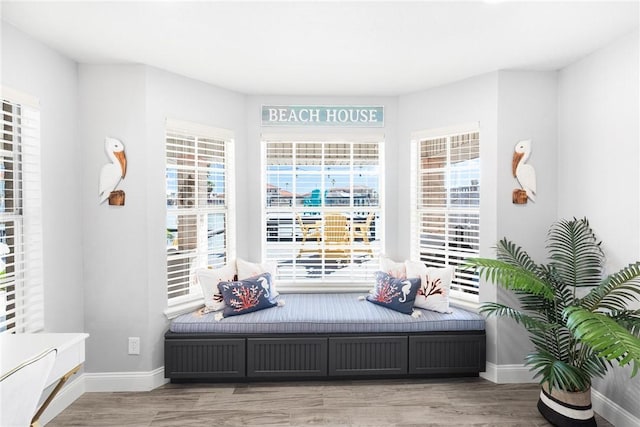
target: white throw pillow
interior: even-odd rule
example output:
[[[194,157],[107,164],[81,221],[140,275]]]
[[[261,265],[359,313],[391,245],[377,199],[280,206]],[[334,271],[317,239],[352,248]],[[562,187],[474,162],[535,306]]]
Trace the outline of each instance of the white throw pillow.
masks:
[[[233,281],[236,274],[235,264],[230,264],[223,267],[215,269],[201,268],[196,270],[196,277],[202,289],[205,305],[204,313],[208,312],[222,310],[225,306],[222,295],[218,287],[218,283]]]
[[[271,273],[271,286],[268,297],[272,299],[277,297],[279,294],[276,288],[275,278],[277,273],[277,262],[252,263],[239,258],[237,258],[236,261],[238,280],[245,280],[259,275],[265,273]]]
[[[422,280],[413,306],[443,313],[451,313],[449,306],[449,292],[454,272],[454,268],[449,266],[441,268],[431,267],[427,267],[423,262],[406,260],[405,264],[407,277],[418,277]]]
[[[397,262],[390,259],[383,255],[380,255],[380,270],[386,273],[395,278],[402,279],[407,279],[406,267],[404,262]],[[418,277],[417,275],[412,277]]]

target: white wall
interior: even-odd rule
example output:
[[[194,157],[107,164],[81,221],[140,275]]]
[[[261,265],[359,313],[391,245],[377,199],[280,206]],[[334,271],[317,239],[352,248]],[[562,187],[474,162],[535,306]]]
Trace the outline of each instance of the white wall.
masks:
[[[483,243],[494,245],[496,241],[504,237],[524,248],[535,261],[544,263],[546,256],[546,232],[556,217],[557,201],[557,72],[531,72],[501,71],[498,78],[497,167],[490,170],[497,175],[497,185],[495,189],[497,196],[496,223],[497,229],[497,239]],[[536,201],[521,205],[512,204],[512,191],[520,186],[513,176],[511,163],[515,145],[521,140],[531,139],[532,154],[527,162],[536,169],[537,193]],[[497,365],[513,365],[523,363],[525,353],[530,349],[529,339],[523,327],[503,318],[498,324],[499,348]],[[497,301],[512,306],[517,304],[517,300],[512,293],[499,288]],[[483,186],[483,190],[491,191],[491,187]],[[486,191],[481,194],[484,198]]]
[[[497,188],[498,150],[497,129],[498,111],[498,73],[490,73],[445,86],[409,95],[399,97],[398,106],[398,160],[397,169],[404,171],[397,179],[398,198],[397,207],[408,207],[410,203],[409,187],[411,178],[407,172],[406,163],[410,157],[410,148],[411,134],[417,131],[447,127],[475,122],[479,122],[480,128],[481,181],[482,195],[480,209],[481,232],[480,237],[480,255],[488,257],[493,255],[492,247],[497,239],[497,192],[483,190]],[[399,209],[397,227],[397,239],[395,248],[391,248],[397,259],[405,259],[409,257],[409,247],[406,243],[410,238],[410,211],[406,209]],[[498,341],[496,321],[492,319],[487,324],[487,361],[496,364],[498,356]],[[482,286],[480,290],[480,300],[485,301],[496,301],[496,287]]]
[[[147,66],[146,93],[146,164],[147,194],[146,219],[147,235],[146,248],[148,260],[146,277],[149,297],[149,336],[143,350],[151,352],[151,366],[156,368],[164,365],[164,341],[163,334],[169,324],[162,311],[166,308],[166,231],[165,142],[165,122],[167,118],[186,121],[232,131],[234,135],[236,150],[236,159],[242,159],[237,153],[244,151],[247,145],[245,115],[245,96],[240,94],[153,68]],[[236,198],[246,205],[246,196],[244,191],[236,188]],[[237,176],[247,175],[244,168],[238,167]]]
[[[144,356],[144,345],[149,338],[147,316],[149,309],[147,283],[147,262],[146,197],[145,70],[144,66],[109,66],[79,65],[79,139],[81,143],[84,168],[82,174],[82,231],[85,322],[86,330],[92,337],[86,344],[86,359],[85,368],[86,372],[149,371],[152,367],[147,357],[127,356],[127,336],[141,336]],[[105,136],[117,138],[124,143],[128,163],[126,176],[119,188],[126,192],[125,207],[98,205],[98,187],[100,168],[108,162],[104,148]]]
[[[417,131],[447,127],[475,122],[480,124],[481,184],[483,188],[494,188],[497,184],[495,171],[497,167],[497,137],[498,73],[490,73],[452,84],[409,95],[399,97],[398,108],[398,161],[397,168],[406,172],[406,165],[410,157],[410,148],[411,134]],[[481,256],[489,256],[496,236],[496,195],[493,191],[482,195],[481,206]],[[409,258],[409,248],[406,243],[410,238],[410,212],[406,209],[399,215],[398,234],[398,244],[394,249],[400,259]],[[398,180],[398,206],[409,206],[410,196],[408,190],[411,178],[408,173],[402,173]]]
[[[311,97],[289,96],[249,96],[247,99],[246,112],[247,144],[236,153],[237,159],[242,159],[238,164],[237,184],[238,204],[238,256],[255,262],[260,261],[262,242],[260,209],[262,201],[260,175],[261,168],[260,147],[262,133],[321,135],[350,135],[357,134],[374,135],[383,134],[385,142],[386,182],[385,214],[387,227],[385,231],[386,247],[395,250],[396,236],[395,228],[397,211],[396,187],[397,177],[402,170],[398,168],[398,148],[403,143],[396,138],[395,130],[397,125],[397,101],[395,97]],[[367,105],[384,106],[384,127],[380,128],[300,127],[261,127],[261,105]]]
[[[558,216],[566,218],[587,216],[594,230],[602,241],[607,260],[606,268],[610,274],[627,264],[640,260],[640,185],[639,80],[639,35],[636,31],[561,71],[559,77],[558,115],[559,119]],[[630,369],[614,369],[604,381],[595,381],[594,388],[640,419],[640,377],[629,380]],[[617,426],[618,419],[610,419]]]
[[[83,144],[83,158],[86,166],[83,175],[83,233],[86,330],[93,338],[87,345],[86,371],[91,372],[148,372],[163,365],[163,334],[169,324],[163,312],[166,307],[166,192],[164,184],[165,164],[165,122],[168,117],[236,131],[238,145],[244,144],[244,96],[145,66],[115,66],[81,65],[79,73],[80,111],[80,139]],[[125,145],[128,163],[127,174],[120,187],[126,194],[125,207],[98,205],[97,186],[100,167],[107,161],[103,146],[104,136],[111,136],[121,139]],[[127,338],[131,336],[141,337],[141,356],[127,355]]]
[[[509,72],[501,71],[480,76],[438,88],[400,97],[398,110],[399,170],[406,169],[412,132],[474,122],[480,123],[481,177],[481,215],[480,256],[493,258],[495,243],[504,236],[522,245],[534,256],[544,254],[544,238],[546,230],[556,216],[556,72]],[[508,319],[489,319],[487,326],[487,361],[497,365],[521,364],[529,346],[528,338],[521,328]],[[526,205],[514,205],[511,198],[512,190],[518,186],[511,173],[511,161],[514,147],[521,139],[532,139],[533,153],[529,163],[537,168],[539,197],[536,203],[530,202]],[[400,258],[408,258],[409,223],[410,211],[399,209],[397,252]],[[480,301],[496,301],[512,303],[507,293],[499,292],[494,285],[482,283],[480,289]],[[405,173],[398,177],[398,189],[409,188],[410,176]],[[409,206],[409,195],[407,191],[399,191],[398,206]]]
[[[40,99],[41,119],[42,203],[43,226],[44,296],[45,329],[50,332],[82,332],[84,328],[84,310],[83,297],[81,228],[77,227],[83,216],[81,201],[81,183],[82,157],[76,134],[77,114],[77,64],[55,51],[25,35],[7,23],[1,22],[1,84]]]

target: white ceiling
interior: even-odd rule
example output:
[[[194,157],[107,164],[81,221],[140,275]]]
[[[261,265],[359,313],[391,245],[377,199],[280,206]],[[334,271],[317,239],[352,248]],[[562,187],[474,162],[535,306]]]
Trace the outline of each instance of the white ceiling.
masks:
[[[318,95],[398,95],[417,91],[499,69],[550,70],[562,68],[638,27],[640,1],[562,2],[425,2],[224,2],[148,1],[144,2],[50,1],[2,1],[2,19],[28,34],[81,63],[143,63],[247,94]]]

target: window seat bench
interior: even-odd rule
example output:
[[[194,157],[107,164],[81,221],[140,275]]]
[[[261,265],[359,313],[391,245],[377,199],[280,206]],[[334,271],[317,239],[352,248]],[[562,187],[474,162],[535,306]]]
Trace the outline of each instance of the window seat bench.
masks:
[[[215,313],[192,312],[175,318],[165,334],[165,377],[174,382],[189,380],[221,381],[226,380],[347,378],[433,376],[476,376],[485,369],[485,324],[482,316],[454,306],[451,315],[415,308],[422,316],[416,317],[400,313],[359,299],[362,294],[346,293],[324,293],[320,294],[281,294],[280,299],[285,301],[284,305],[215,321]]]

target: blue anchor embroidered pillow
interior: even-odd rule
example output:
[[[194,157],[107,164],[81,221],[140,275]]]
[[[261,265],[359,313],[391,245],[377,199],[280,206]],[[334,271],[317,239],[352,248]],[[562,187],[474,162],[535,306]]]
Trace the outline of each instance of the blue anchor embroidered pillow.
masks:
[[[269,297],[269,290],[271,287],[271,273],[264,273],[259,275],[245,280],[226,282],[220,282],[218,286],[223,298],[225,305],[222,315],[228,317],[252,312],[276,306],[278,304]]]
[[[375,275],[376,281],[373,291],[365,298],[372,303],[386,307],[405,314],[412,314],[414,302],[420,285],[420,278],[397,278],[379,270]]]

